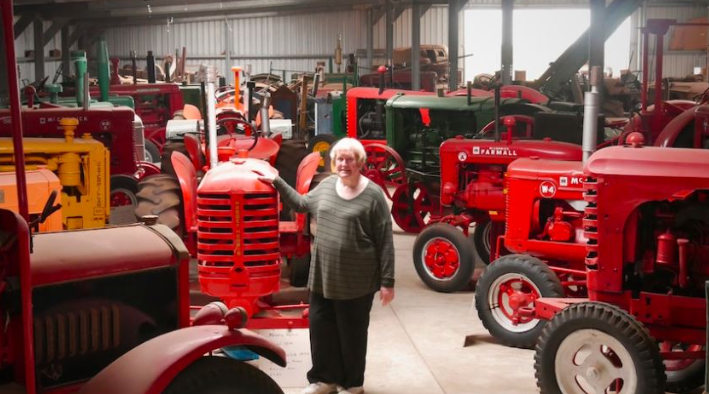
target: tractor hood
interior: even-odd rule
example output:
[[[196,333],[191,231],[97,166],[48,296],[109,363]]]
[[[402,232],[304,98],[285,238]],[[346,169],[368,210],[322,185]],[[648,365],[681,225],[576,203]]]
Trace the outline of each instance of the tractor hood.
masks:
[[[386,89],[379,95],[379,88],[369,87],[357,87],[348,90],[346,94],[348,98],[377,99],[387,100],[396,95],[427,96],[433,96],[432,92],[411,91],[395,89]]]
[[[594,153],[589,160],[585,168],[585,174],[591,176],[616,175],[625,177],[650,178],[657,178],[661,177],[672,178],[706,180],[709,186],[709,151],[700,149],[642,147],[637,148],[625,146],[621,147],[611,147],[600,150]]]
[[[441,156],[450,157],[456,157],[458,162],[466,162],[507,163],[518,158],[533,157],[552,160],[569,161],[582,161],[582,151],[580,146],[564,142],[527,140],[514,140],[510,143],[504,141],[484,140],[456,138],[445,141],[440,148]]]
[[[425,108],[431,110],[460,111],[492,111],[494,108],[494,97],[471,97],[469,105],[467,97],[456,97],[421,96],[408,95],[398,95],[390,98],[387,102],[386,107],[403,109],[410,108]],[[525,100],[516,98],[510,98],[506,99],[501,99],[501,107],[529,103]]]
[[[202,180],[198,188],[198,194],[234,194],[257,193],[273,193],[273,187],[257,179],[262,174],[272,174],[278,172],[266,162],[262,160],[245,158],[232,158],[228,161],[219,163],[217,167],[209,170]]]
[[[529,180],[550,179],[556,179],[558,184],[564,186],[581,185],[583,181],[583,163],[580,161],[541,160],[537,158],[521,158],[511,163],[508,168],[506,176],[510,179],[525,179]]]

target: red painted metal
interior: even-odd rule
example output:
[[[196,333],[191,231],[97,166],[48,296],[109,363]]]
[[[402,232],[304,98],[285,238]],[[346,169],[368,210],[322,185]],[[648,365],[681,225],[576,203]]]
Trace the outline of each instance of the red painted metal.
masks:
[[[460,257],[456,248],[451,242],[445,239],[436,239],[430,243],[424,251],[424,262],[430,272],[438,279],[446,279],[454,276],[460,267]]]
[[[500,291],[497,298],[497,304],[505,317],[511,321],[514,325],[524,324],[536,319],[533,313],[534,309],[534,301],[540,297],[539,292],[535,289],[534,284],[528,281],[526,277],[520,276],[521,277],[508,280],[500,284],[499,289]],[[503,299],[507,296],[507,302]],[[505,307],[509,305],[509,309]]]
[[[403,184],[396,188],[392,197],[392,216],[395,222],[402,230],[412,233],[418,233],[430,223],[439,221],[442,217],[438,196],[429,192],[427,185],[422,182],[414,182],[411,184]]]
[[[16,173],[19,210],[22,219],[6,211],[0,211],[0,214],[5,215],[7,220],[0,220],[0,223],[11,223],[18,237],[18,246],[16,260],[19,267],[20,285],[22,332],[22,336],[26,344],[20,353],[22,368],[17,368],[15,374],[15,380],[24,380],[28,394],[36,393],[34,347],[31,339],[33,338],[31,276],[29,253],[29,231],[27,225],[29,218],[24,160],[16,160]],[[16,156],[25,157],[22,143],[23,133],[23,124],[20,114],[20,102],[16,59],[14,43],[14,23],[13,0],[0,1],[2,15],[6,62],[8,78],[8,93],[10,98],[13,144]]]
[[[361,172],[368,178],[381,187],[387,197],[391,199],[392,197],[389,190],[390,187],[395,188],[405,183],[406,179],[406,169],[402,158],[395,150],[383,144],[375,143],[365,145],[366,160]]]
[[[223,347],[236,346],[243,346],[281,366],[286,366],[286,356],[284,350],[259,335],[247,330],[230,330],[224,326],[211,325],[190,327],[162,335],[135,348],[98,374],[80,390],[78,394],[87,394],[162,393],[180,372],[203,355]]]
[[[196,168],[189,158],[180,152],[172,152],[171,161],[177,178],[180,184],[183,200],[182,198],[184,213],[184,223],[183,227],[188,234],[194,234],[197,230],[197,205],[195,193],[197,189],[198,184]],[[187,243],[189,247],[190,242]]]
[[[708,106],[704,106],[700,107],[696,107],[686,110],[671,120],[667,124],[655,140],[653,145],[660,147],[670,147],[674,146],[677,139],[680,135],[695,119],[695,114],[701,107],[703,112],[709,110]],[[696,124],[695,129],[696,135],[702,137],[702,124]],[[702,148],[701,137],[699,141],[694,140],[694,148]]]
[[[510,115],[500,119],[499,123],[501,127],[504,127],[504,132],[501,128],[501,139],[506,140],[512,137],[517,138],[525,138],[529,139],[533,138],[534,118],[526,115]],[[481,129],[480,134],[489,138],[492,136],[495,130],[495,122],[494,120]],[[523,135],[518,135],[514,133],[510,136],[509,131],[510,127],[515,130],[516,123],[523,123],[525,126],[525,131]],[[504,122],[511,122],[510,119],[515,122],[508,125]]]

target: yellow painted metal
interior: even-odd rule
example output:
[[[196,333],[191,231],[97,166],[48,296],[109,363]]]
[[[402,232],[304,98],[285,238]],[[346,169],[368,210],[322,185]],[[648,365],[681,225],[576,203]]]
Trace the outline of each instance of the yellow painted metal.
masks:
[[[64,228],[67,229],[104,227],[108,221],[110,210],[110,153],[102,143],[84,135],[80,138],[74,138],[75,123],[69,121],[62,123],[65,119],[59,122],[65,133],[65,138],[24,138],[25,164],[29,169],[46,169],[56,174],[62,186],[62,193],[61,197]],[[12,141],[8,138],[0,138],[0,172],[14,171],[14,160]]]
[[[46,169],[41,169],[29,170],[26,171],[26,177],[28,201],[28,208],[31,220],[38,216],[42,211],[52,191],[56,190],[58,194],[55,204],[62,203],[61,196],[62,187],[58,177],[52,172]],[[0,208],[11,210],[15,212],[19,212],[17,197],[16,179],[14,172],[0,172]],[[45,222],[39,225],[39,232],[60,231],[63,229],[63,222],[62,211],[61,209],[45,219]]]

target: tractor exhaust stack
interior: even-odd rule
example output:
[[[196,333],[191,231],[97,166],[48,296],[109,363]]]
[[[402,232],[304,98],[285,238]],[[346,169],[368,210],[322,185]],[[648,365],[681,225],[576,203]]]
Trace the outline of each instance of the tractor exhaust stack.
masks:
[[[213,65],[207,68],[207,90],[206,94],[207,102],[206,109],[207,107],[207,119],[209,127],[208,131],[209,141],[210,168],[216,168],[218,163],[217,140],[216,116],[215,112],[216,106],[215,89],[216,71]]]
[[[591,82],[591,90],[585,93],[584,104],[583,137],[583,162],[585,163],[595,150],[597,143],[598,117],[600,109],[599,106],[599,99],[598,84],[601,80],[601,69],[598,67],[593,67],[591,70],[590,84]]]

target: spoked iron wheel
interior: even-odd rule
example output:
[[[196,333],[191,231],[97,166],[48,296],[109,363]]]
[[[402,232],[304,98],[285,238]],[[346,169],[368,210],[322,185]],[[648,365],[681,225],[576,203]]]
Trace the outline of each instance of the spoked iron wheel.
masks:
[[[537,384],[542,394],[598,394],[602,393],[629,394],[665,394],[665,379],[664,370],[658,347],[643,325],[620,308],[607,304],[595,302],[587,302],[573,305],[564,309],[555,316],[545,328],[536,347],[535,366]]]
[[[382,188],[389,199],[393,198],[388,189],[390,186],[396,188],[404,184],[406,180],[405,167],[403,160],[397,152],[388,146],[380,144],[370,144],[365,146],[366,160],[362,169],[362,173]]]
[[[397,187],[391,198],[393,202],[392,209],[392,216],[397,225],[403,230],[410,233],[418,233],[431,222],[433,218],[439,215],[437,198],[430,195],[425,185],[421,182],[417,182],[412,185],[408,184],[404,184]]]

